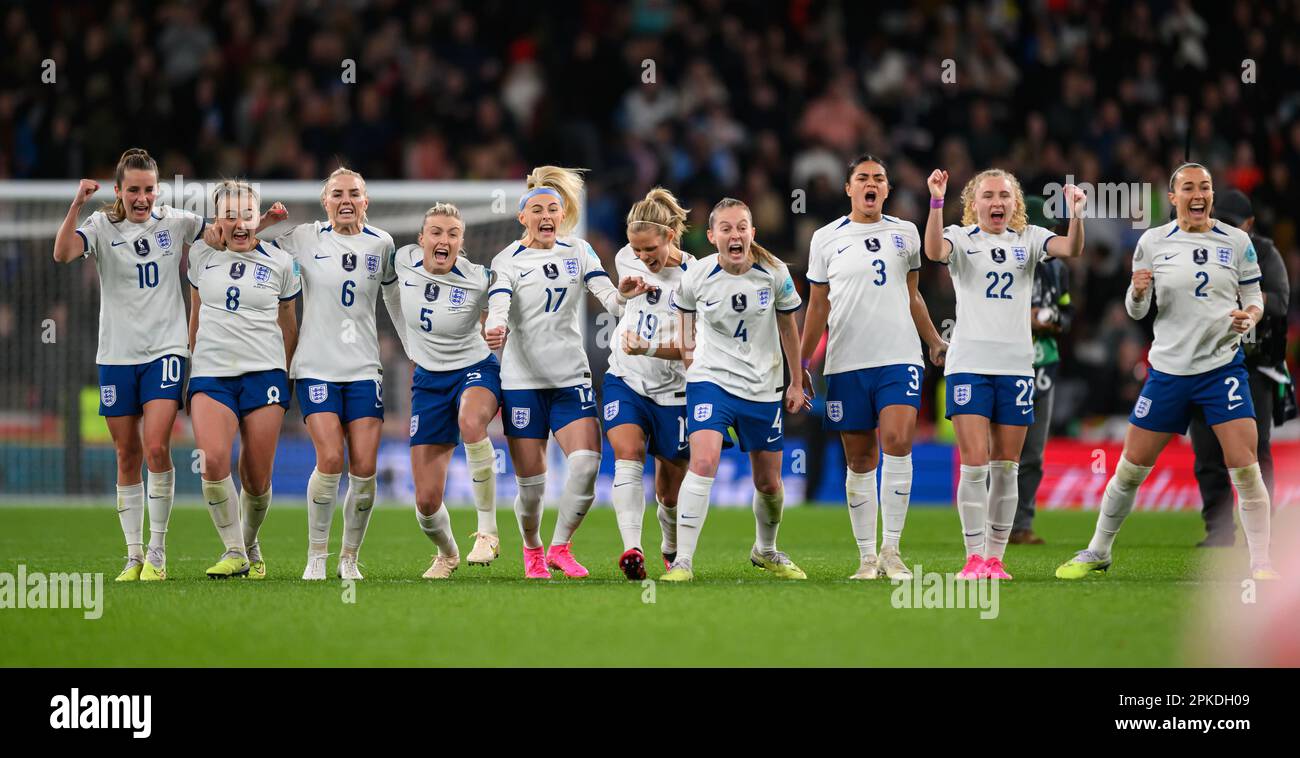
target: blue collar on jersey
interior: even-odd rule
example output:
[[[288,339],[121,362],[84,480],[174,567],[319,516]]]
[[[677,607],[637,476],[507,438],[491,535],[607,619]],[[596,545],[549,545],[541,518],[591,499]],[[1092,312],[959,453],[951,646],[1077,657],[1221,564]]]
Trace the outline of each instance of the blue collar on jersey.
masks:
[[[706,279],[720,272],[724,271],[723,267],[719,264],[715,264],[715,268],[710,273]],[[752,264],[751,268],[755,269],[765,274],[769,273],[760,265],[756,262]],[[685,271],[685,265],[683,261],[682,268]]]
[[[1174,226],[1170,233],[1165,237],[1167,238],[1182,230],[1175,220]],[[1217,225],[1212,226],[1211,231],[1226,236],[1230,236]]]
[[[262,242],[259,241],[255,248],[259,252],[268,257],[271,257],[269,253],[262,247]]]
[[[423,257],[415,261],[411,266],[414,269],[419,269],[429,276],[429,272],[423,270]],[[453,264],[449,272],[456,274],[462,278],[468,278]]]

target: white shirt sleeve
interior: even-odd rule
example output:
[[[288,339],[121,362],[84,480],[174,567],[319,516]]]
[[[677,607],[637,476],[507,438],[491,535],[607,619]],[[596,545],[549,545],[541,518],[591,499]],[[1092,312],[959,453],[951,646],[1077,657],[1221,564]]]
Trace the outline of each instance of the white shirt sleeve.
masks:
[[[775,301],[777,311],[781,313],[792,313],[802,308],[802,299],[798,293],[788,269],[785,265],[781,265],[777,272],[778,290]]]
[[[485,330],[490,330],[507,325],[515,283],[514,279],[515,271],[502,252],[493,262],[492,270],[495,275],[495,280],[488,291],[488,316],[484,326]]]
[[[106,219],[102,211],[95,211],[74,231],[83,239],[83,258],[93,254],[97,255],[100,243],[102,224]]]
[[[819,284],[828,284],[827,260],[823,253],[824,246],[821,242],[821,238],[818,234],[814,234],[810,242],[809,259],[807,278],[809,282]]]
[[[579,256],[581,273],[586,287],[601,304],[606,311],[617,317],[621,317],[624,309],[624,303],[594,249],[584,240],[580,240],[582,247],[586,250],[585,254]]]
[[[283,273],[280,292],[280,301],[289,300],[298,296],[301,292],[301,281],[300,270],[298,262],[286,253],[285,256],[287,264]]]
[[[1154,281],[1141,301],[1136,300],[1132,283],[1127,289],[1125,299],[1125,307],[1130,317],[1136,320],[1140,320],[1146,316],[1149,311],[1154,289]],[[1152,270],[1151,254],[1147,251],[1145,245],[1148,235],[1144,234],[1137,243],[1134,254],[1132,267],[1133,271],[1146,270]]]
[[[952,244],[952,248],[947,259],[941,262],[947,265],[955,264],[959,266],[964,259],[964,253],[970,249],[970,237],[966,229],[959,225],[950,225],[944,229],[943,238]]]
[[[920,236],[914,224],[911,224],[910,233],[904,237],[906,241],[910,246],[908,258],[909,271],[918,271],[922,266],[922,244]]]

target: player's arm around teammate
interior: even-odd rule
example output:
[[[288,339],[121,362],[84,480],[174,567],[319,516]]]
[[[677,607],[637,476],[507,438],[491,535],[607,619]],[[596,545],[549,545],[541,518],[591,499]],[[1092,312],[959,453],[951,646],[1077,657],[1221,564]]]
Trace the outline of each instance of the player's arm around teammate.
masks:
[[[392,237],[365,222],[369,202],[364,178],[356,172],[342,167],[331,173],[322,186],[320,201],[328,221],[299,224],[275,238],[275,244],[293,257],[301,276],[303,293],[302,350],[290,350],[290,373],[315,452],[315,465],[307,486],[308,550],[303,580],[325,580],[329,537],[335,502],[345,460],[348,467],[348,486],[344,500],[344,531],[337,573],[343,579],[362,579],[357,560],[374,504],[376,487],[376,465],[383,420],[382,380],[376,314],[380,296],[397,324]],[[279,221],[288,216],[278,202],[268,215]]]
[[[1134,253],[1132,283],[1126,295],[1126,308],[1133,318],[1145,317],[1153,300],[1159,300],[1147,378],[1129,420],[1123,451],[1105,491],[1090,546],[1056,569],[1057,578],[1076,579],[1110,568],[1114,540],[1134,504],[1138,488],[1150,474],[1160,453],[1174,435],[1187,433],[1190,411],[1199,406],[1219,441],[1238,499],[1240,515],[1250,554],[1252,576],[1257,579],[1277,579],[1270,560],[1270,499],[1257,460],[1257,431],[1241,339],[1263,316],[1259,261],[1248,234],[1212,217],[1214,197],[1212,178],[1207,168],[1195,163],[1181,165],[1170,178],[1169,199],[1176,212],[1176,221],[1144,232]]]
[[[497,254],[491,267],[498,278],[492,289],[486,335],[492,349],[502,348],[503,421],[518,486],[515,510],[522,536],[526,578],[550,578],[550,567],[573,579],[587,576],[588,572],[574,557],[569,542],[594,501],[601,446],[594,391],[579,317],[581,296],[589,290],[609,312],[620,316],[626,298],[612,284],[593,248],[584,240],[567,235],[578,225],[582,178],[576,170],[544,165],[533,170],[527,178],[528,190],[519,202],[518,220],[525,230],[522,238]],[[545,454],[548,434],[553,432],[565,455],[568,470],[550,550],[543,550],[540,533],[546,473]]]
[[[448,579],[461,563],[447,508],[442,507],[448,469],[458,438],[464,442],[478,518],[475,547],[466,560],[472,564],[489,565],[500,554],[495,517],[495,453],[486,428],[501,406],[500,365],[483,338],[482,324],[493,279],[491,271],[462,257],[465,227],[456,206],[440,202],[427,210],[417,245],[409,245],[396,252],[395,265],[400,288],[402,323],[407,349],[416,366],[413,379],[410,430],[411,459],[419,526],[438,549],[424,579]]]
[[[755,230],[749,208],[743,202],[726,197],[710,213],[708,238],[718,251],[689,268],[672,300],[682,315],[681,332],[687,351],[687,397],[690,461],[678,495],[677,556],[662,580],[687,581],[694,579],[693,562],[727,428],[736,430],[742,452],[749,452],[755,490],[752,504],[756,523],[756,539],[749,561],[781,578],[802,579],[807,575],[775,546],[784,503],[781,471],[783,452],[782,410],[796,414],[808,406],[801,377],[798,328],[793,314],[803,305],[785,265],[754,241]],[[783,359],[791,369],[789,387],[781,389]]]
[[[292,301],[302,293],[295,260],[272,243],[257,239],[259,200],[251,185],[227,180],[213,193],[222,250],[198,241],[190,251],[188,278],[192,286],[191,341],[195,364],[187,392],[196,442],[202,456],[201,471],[203,494],[225,550],[220,560],[206,571],[210,577],[245,576],[261,580],[267,574],[257,537],[271,502],[271,477],[281,424],[289,404],[288,361],[297,339]],[[240,439],[239,469],[242,492],[237,492],[231,474],[231,453],[236,434]]]
[[[174,478],[169,439],[182,398],[185,363],[190,355],[185,334],[185,305],[180,286],[181,250],[202,232],[205,222],[200,215],[155,204],[159,174],[156,162],[143,149],[128,149],[122,154],[115,171],[114,202],[77,225],[83,206],[99,189],[99,183],[83,178],[55,239],[53,258],[63,264],[95,255],[101,293],[97,358],[100,392],[100,415],[104,417],[113,441],[117,464],[117,511],[127,548],[127,562],[117,581],[166,579],[165,539],[174,497]],[[150,534],[146,550],[143,533],[147,496]],[[147,485],[141,481],[141,463],[148,469]]]
[[[850,213],[816,231],[811,241],[809,263],[810,298],[802,338],[802,355],[812,356],[830,323],[824,374],[827,382],[826,429],[840,432],[847,463],[845,484],[849,516],[859,555],[859,566],[852,579],[874,579],[883,574],[892,579],[911,578],[898,550],[912,487],[912,444],[919,407],[924,367],[921,349],[923,339],[935,364],[942,365],[947,346],[936,330],[917,287],[922,246],[915,225],[882,213],[891,188],[884,162],[872,155],[861,155],[849,163],[844,189],[850,200]],[[876,555],[877,508],[883,515],[883,547]],[[877,464],[883,450],[881,485],[877,496]],[[871,324],[872,338],[862,339],[861,324]]]
[[[609,368],[603,383],[603,404],[606,435],[616,458],[612,497],[624,550],[617,563],[627,578],[641,581],[646,575],[641,536],[645,505],[643,477],[647,451],[655,457],[655,497],[661,530],[661,552],[666,568],[675,559],[677,496],[689,456],[685,417],[686,383],[676,316],[670,302],[684,274],[697,262],[678,246],[686,228],[687,212],[667,189],[656,187],[632,207],[627,216],[628,245],[616,255],[621,292],[634,293],[640,285],[650,288],[630,298],[612,338]]]
[[[957,320],[946,362],[946,416],[953,421],[962,466],[957,498],[967,558],[958,578],[1011,579],[1003,560],[1018,501],[1018,460],[1033,412],[1034,373],[1030,313],[1034,268],[1045,256],[1074,257],[1081,253],[1085,239],[1081,215],[1085,197],[1073,184],[1063,188],[1071,219],[1064,239],[1043,228],[1028,224],[1023,193],[1015,176],[999,169],[988,169],[974,176],[962,191],[963,223],[944,228],[942,210],[948,179],[946,171],[936,170],[927,178],[932,202],[925,233],[925,256],[948,266],[956,294]]]

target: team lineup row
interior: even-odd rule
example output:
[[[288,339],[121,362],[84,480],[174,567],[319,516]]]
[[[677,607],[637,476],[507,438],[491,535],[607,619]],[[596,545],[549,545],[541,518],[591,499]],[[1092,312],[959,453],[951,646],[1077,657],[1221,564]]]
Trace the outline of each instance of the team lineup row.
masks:
[[[588,242],[570,235],[577,224],[582,178],[575,170],[542,165],[529,174],[517,214],[524,233],[484,267],[461,256],[466,229],[456,206],[437,202],[426,213],[416,243],[398,248],[388,234],[366,224],[366,181],[346,168],[331,173],[320,194],[327,221],[301,224],[267,239],[258,235],[288,218],[279,202],[265,213],[251,184],[224,181],[214,193],[215,220],[154,203],[159,167],[145,151],[132,148],[118,161],[114,204],[77,222],[97,183],[84,179],[56,239],[54,257],[63,263],[95,254],[101,286],[99,365],[102,409],[118,452],[118,511],[129,554],[119,581],[165,579],[165,536],[174,490],[169,434],[182,401],[187,399],[197,446],[203,453],[202,489],[225,551],[208,576],[267,576],[257,535],[269,509],[275,448],[293,384],[317,455],[307,494],[309,547],[303,579],[325,579],[331,521],[346,459],[348,475],[338,576],[360,580],[357,560],[375,496],[375,467],[383,414],[376,315],[381,298],[414,365],[410,432],[418,524],[438,549],[425,578],[448,579],[462,562],[442,496],[453,450],[464,444],[478,520],[468,564],[489,564],[499,556],[493,446],[486,427],[500,411],[518,484],[515,506],[526,578],[587,576],[570,545],[594,499],[603,421],[616,461],[612,500],[624,546],[618,565],[630,580],[647,576],[642,540],[645,455],[655,456],[654,485],[666,581],[689,581],[722,448],[731,431],[752,462],[756,537],[750,561],[780,578],[802,579],[806,574],[776,544],[782,513],[783,414],[808,410],[812,389],[808,357],[825,337],[826,428],[840,433],[845,448],[847,506],[860,560],[854,579],[911,577],[899,551],[912,482],[911,450],[924,367],[922,344],[945,373],[947,405],[962,459],[957,504],[966,558],[960,579],[1012,579],[1003,560],[1017,501],[1017,463],[1034,407],[1030,302],[1034,268],[1049,257],[1075,257],[1084,251],[1083,192],[1067,184],[1068,230],[1064,236],[1028,223],[1017,178],[997,168],[978,173],[961,192],[963,223],[943,226],[947,172],[932,172],[926,229],[883,213],[890,186],[884,161],[866,154],[849,162],[844,186],[850,212],[813,234],[809,262],[809,299],[801,333],[795,314],[804,304],[784,263],[757,242],[750,209],[740,200],[722,199],[709,214],[707,237],[717,252],[699,259],[680,249],[688,215],[669,191],[656,187],[630,209],[613,280]],[[1141,483],[1172,434],[1186,433],[1190,409],[1200,406],[1219,439],[1239,500],[1254,576],[1269,579],[1269,501],[1255,458],[1255,429],[1239,342],[1262,314],[1258,263],[1247,234],[1212,218],[1213,182],[1204,166],[1185,163],[1171,175],[1169,196],[1178,220],[1142,235],[1125,306],[1138,319],[1159,299],[1149,377],[1139,398],[1089,546],[1057,569],[1057,577],[1074,580],[1110,568],[1112,543]],[[587,292],[618,319],[599,409],[583,342],[579,304]],[[948,267],[956,291],[957,322],[949,345],[937,333],[916,284],[923,257]],[[540,536],[547,438],[552,433],[566,456],[566,478],[549,549]],[[188,319],[180,285],[181,275],[192,285]],[[143,540],[146,493],[151,535]]]

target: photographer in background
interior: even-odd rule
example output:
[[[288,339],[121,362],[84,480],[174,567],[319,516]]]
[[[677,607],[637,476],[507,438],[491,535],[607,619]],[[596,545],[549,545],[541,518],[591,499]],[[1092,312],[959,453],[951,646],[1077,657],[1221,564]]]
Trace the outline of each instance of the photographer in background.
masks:
[[[1009,543],[1020,545],[1042,545],[1045,541],[1032,530],[1036,501],[1036,493],[1043,476],[1043,453],[1049,436],[1056,379],[1061,359],[1057,337],[1069,329],[1073,314],[1069,291],[1069,268],[1062,259],[1051,258],[1036,267],[1031,304],[1031,329],[1034,339],[1034,361],[1035,379],[1034,420],[1028,431],[1021,454],[1018,478],[1018,504]],[[1051,228],[1055,225],[1043,216],[1043,200],[1038,197],[1026,198],[1027,214],[1031,223]]]
[[[1274,495],[1274,466],[1270,446],[1271,427],[1286,420],[1286,393],[1294,391],[1284,362],[1287,330],[1286,315],[1290,297],[1288,274],[1281,256],[1272,240],[1253,233],[1254,217],[1250,199],[1239,190],[1231,189],[1214,198],[1213,217],[1237,227],[1248,234],[1258,257],[1262,278],[1261,287],[1265,295],[1264,314],[1253,334],[1248,334],[1241,340],[1250,377],[1250,390],[1256,414],[1259,464],[1270,498]],[[1206,537],[1198,546],[1204,547],[1233,546],[1235,539],[1233,512],[1233,493],[1218,440],[1198,410],[1192,417],[1189,431],[1195,456],[1194,472],[1202,495]],[[1294,415],[1294,402],[1288,405]]]

